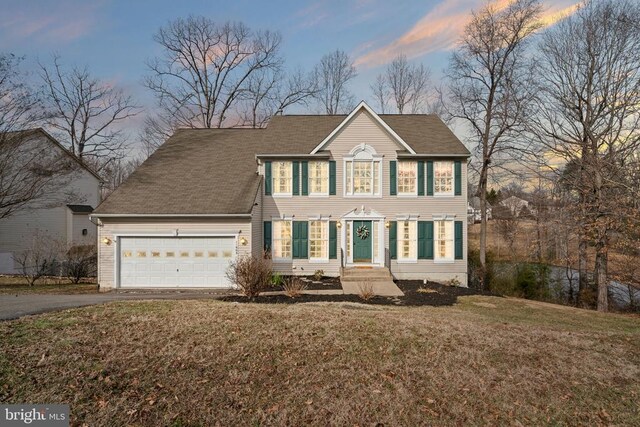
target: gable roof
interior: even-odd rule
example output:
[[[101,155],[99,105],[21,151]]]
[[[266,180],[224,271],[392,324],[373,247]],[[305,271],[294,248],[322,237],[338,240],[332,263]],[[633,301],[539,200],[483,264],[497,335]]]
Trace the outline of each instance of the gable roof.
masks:
[[[319,143],[327,139],[335,129],[345,121],[348,115],[282,115],[275,116],[271,119],[262,136],[263,145],[257,154],[292,154],[311,153],[318,147]],[[419,155],[454,156],[470,156],[468,150],[438,116],[417,114],[413,115],[381,114],[379,117]],[[412,153],[406,150],[407,155]]]
[[[273,117],[265,129],[179,129],[119,187],[96,208],[92,215],[97,217],[114,216],[245,216],[250,214],[259,188],[261,178],[257,173],[256,155],[308,155],[315,151],[321,155],[322,141],[328,141],[338,128],[349,121],[348,115],[279,115]],[[398,154],[432,156],[468,156],[469,152],[442,121],[436,115],[377,115],[373,114],[395,134],[401,147],[407,147]],[[355,111],[360,111],[366,107],[360,106]]]
[[[241,215],[251,212],[260,182],[255,157],[261,143],[258,137],[263,130],[259,129],[179,129],[121,185],[98,206],[94,212],[95,216],[115,214],[124,215]]]
[[[338,126],[333,129],[331,133],[322,140],[311,152],[313,155],[326,146],[333,138],[336,135],[362,110],[366,111],[372,117],[375,122],[385,129],[394,140],[407,150],[410,154],[416,154],[416,152],[384,121],[362,100],[359,105],[348,115],[343,120]]]
[[[91,168],[65,147],[54,137],[42,128],[34,128],[32,129],[26,129],[8,132],[6,134],[22,140],[30,137],[39,135],[44,137],[70,157],[80,166],[100,181],[103,182],[103,179]]]

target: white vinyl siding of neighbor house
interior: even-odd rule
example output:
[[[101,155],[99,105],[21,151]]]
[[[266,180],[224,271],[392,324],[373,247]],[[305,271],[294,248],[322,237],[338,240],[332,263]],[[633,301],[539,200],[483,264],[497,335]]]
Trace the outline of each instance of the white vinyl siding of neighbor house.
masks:
[[[102,226],[98,227],[98,255],[100,259],[98,277],[101,291],[112,289],[116,283],[116,252],[117,248],[116,235],[129,235],[133,236],[158,235],[175,236],[177,230],[178,236],[186,237],[195,235],[202,236],[215,235],[219,234],[242,237],[246,237],[249,241],[246,246],[238,244],[235,251],[238,256],[250,255],[252,251],[252,223],[249,219],[245,220],[233,219],[213,219],[209,220],[200,218],[188,219],[163,219],[141,218],[137,219],[127,218],[102,218]],[[109,246],[103,242],[105,238],[111,240]],[[261,246],[261,241],[255,243]]]
[[[456,278],[463,284],[467,284],[467,234],[466,230],[467,200],[467,178],[466,161],[462,161],[461,166],[462,192],[460,196],[444,197],[422,196],[403,198],[390,196],[390,160],[397,161],[397,151],[403,148],[367,113],[361,110],[324,148],[320,153],[329,151],[331,160],[336,161],[336,195],[318,199],[307,196],[296,196],[289,198],[263,196],[263,221],[270,221],[274,218],[293,217],[295,221],[310,221],[317,217],[328,218],[332,221],[340,221],[340,217],[351,211],[364,205],[366,213],[373,209],[384,216],[386,221],[395,221],[404,216],[417,216],[418,221],[432,221],[434,217],[451,216],[457,221],[463,221],[463,259],[446,264],[421,259],[413,263],[404,263],[391,259],[391,271],[397,278],[408,279],[428,279],[442,281]],[[371,147],[382,157],[381,183],[381,197],[368,197],[356,198],[344,196],[344,176],[343,161],[356,146],[363,143]],[[322,263],[307,259],[293,259],[286,263],[274,263],[274,271],[304,275],[311,274],[318,269],[322,269],[326,275],[339,275],[340,263],[340,247],[338,247],[338,258]],[[385,247],[389,246],[389,229],[383,226]],[[338,242],[345,227],[338,232]]]

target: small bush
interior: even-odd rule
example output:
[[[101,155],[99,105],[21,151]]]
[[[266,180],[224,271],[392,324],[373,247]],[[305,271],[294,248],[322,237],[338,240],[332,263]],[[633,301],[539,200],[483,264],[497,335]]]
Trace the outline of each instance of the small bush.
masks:
[[[284,279],[281,273],[277,272],[276,272],[271,275],[270,285],[274,287],[278,287],[282,285],[284,281]]]
[[[494,291],[492,284],[494,280],[494,257],[492,251],[487,251],[486,256],[486,271],[481,270],[479,251],[470,249],[468,252],[468,283],[470,288],[485,290],[490,290]]]
[[[299,278],[295,276],[291,276],[285,281],[283,286],[285,294],[290,297],[293,298],[299,297],[306,288],[306,284]]]
[[[37,229],[32,235],[29,244],[26,249],[13,255],[14,261],[18,264],[23,275],[29,286],[33,286],[41,277],[55,273],[58,268],[58,262],[57,260],[60,256],[60,244],[49,235]]]
[[[324,277],[324,271],[321,269],[319,269],[315,271],[313,276],[314,280],[319,281]]]
[[[97,271],[97,249],[95,245],[86,245],[84,246],[72,246],[65,252],[62,261],[62,269],[65,276],[69,277],[72,282],[76,284],[80,282],[81,279],[95,276]]]
[[[272,270],[270,260],[249,255],[244,255],[237,258],[235,261],[231,262],[226,272],[227,278],[238,287],[245,296],[252,298],[257,296],[268,288],[271,282],[272,276]]]
[[[358,295],[362,300],[367,301],[371,299],[375,296],[375,294],[373,290],[373,285],[369,282],[364,282],[359,285],[359,291]]]

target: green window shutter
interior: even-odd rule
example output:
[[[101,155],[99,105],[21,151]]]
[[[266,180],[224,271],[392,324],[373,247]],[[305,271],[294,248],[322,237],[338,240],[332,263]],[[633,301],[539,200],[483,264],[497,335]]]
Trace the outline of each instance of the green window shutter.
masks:
[[[293,258],[298,259],[304,259],[308,258],[308,221],[293,221],[292,228],[293,226]]]
[[[433,221],[425,221],[425,242],[426,240],[425,246],[426,246],[425,250],[426,252],[425,259],[434,259],[434,225]]]
[[[292,187],[293,187],[292,192],[293,195],[299,195],[300,193],[300,163],[298,162],[293,162],[292,169],[293,170],[293,174]]]
[[[454,194],[457,196],[461,195],[462,189],[462,180],[461,165],[461,161],[457,160],[454,163],[454,184],[455,190]]]
[[[418,221],[418,259],[427,259],[427,221]]]
[[[337,221],[329,221],[329,259],[337,259]]]
[[[271,195],[272,193],[272,165],[270,161],[266,161],[264,164],[265,168],[265,186],[264,184],[265,191],[265,195]]]
[[[336,195],[336,161],[331,160],[329,163],[329,194],[332,195]]]
[[[433,196],[434,192],[434,180],[433,161],[428,161],[426,162],[427,170],[427,175],[426,184],[427,188],[426,190],[427,196]]]
[[[271,252],[272,242],[272,225],[271,221],[264,221],[263,226],[263,249],[264,251],[269,253]]]
[[[306,161],[302,161],[301,164],[301,194],[304,196],[308,195],[308,162]]]
[[[455,259],[463,259],[463,221],[455,221],[454,227],[455,231],[454,245],[455,249]]]
[[[397,257],[397,223],[396,221],[392,221],[390,222],[389,233],[389,247],[390,259],[396,259]]]
[[[425,163],[424,161],[419,161],[417,162],[418,172],[417,177],[418,181],[417,186],[418,196],[424,196],[425,194],[425,179],[424,175]]]
[[[396,195],[397,193],[397,162],[395,161],[390,161],[390,195]]]

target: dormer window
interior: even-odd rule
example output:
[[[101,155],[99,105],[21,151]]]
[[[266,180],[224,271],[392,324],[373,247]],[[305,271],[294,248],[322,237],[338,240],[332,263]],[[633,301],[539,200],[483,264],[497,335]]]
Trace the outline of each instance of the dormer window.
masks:
[[[345,187],[344,194],[348,196],[380,196],[381,192],[381,166],[382,156],[378,155],[372,147],[365,144],[361,144],[354,148],[348,156],[345,156],[344,171],[345,169]]]

